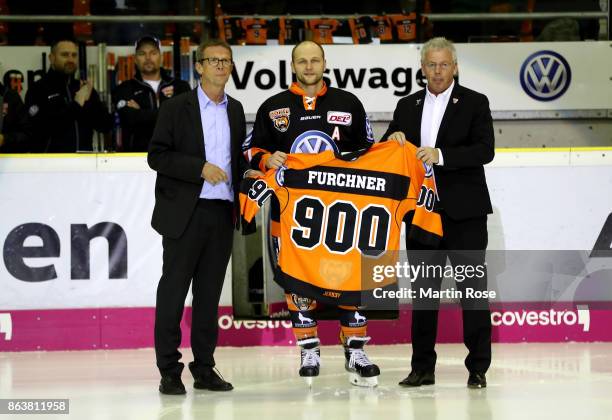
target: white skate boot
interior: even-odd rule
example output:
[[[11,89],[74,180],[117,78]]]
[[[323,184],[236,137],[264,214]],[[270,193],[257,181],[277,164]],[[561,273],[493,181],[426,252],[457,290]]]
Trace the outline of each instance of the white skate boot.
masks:
[[[379,384],[377,378],[380,374],[380,368],[369,360],[364,350],[364,346],[370,339],[370,337],[351,336],[347,337],[344,345],[345,355],[345,368],[349,374],[349,380],[351,384],[363,387],[375,387]]]
[[[313,382],[313,378],[319,376],[320,360],[320,341],[318,338],[314,337],[296,341],[301,348],[301,364],[299,372],[299,375],[304,378],[308,386],[312,389]]]

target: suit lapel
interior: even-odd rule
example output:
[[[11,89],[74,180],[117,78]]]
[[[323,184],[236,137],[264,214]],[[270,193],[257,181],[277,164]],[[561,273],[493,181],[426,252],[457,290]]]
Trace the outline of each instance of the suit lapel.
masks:
[[[438,147],[444,142],[445,134],[448,128],[449,124],[458,108],[461,104],[460,98],[461,94],[459,90],[459,86],[456,81],[454,86],[449,98],[438,132],[435,145]]]
[[[230,146],[231,158],[230,160],[233,178],[238,175],[239,163],[235,157],[241,155],[241,148],[243,140],[243,134],[240,133],[240,129],[238,121],[237,109],[234,100],[228,94],[228,102],[227,107],[228,121],[230,129]],[[235,185],[239,180],[234,178],[233,181]]]
[[[235,120],[236,114],[236,110],[234,106],[232,98],[231,99],[228,94],[228,102],[227,107],[228,121],[230,129],[230,135],[231,155],[232,157],[236,155],[236,149],[240,143],[240,136],[237,130],[238,130],[237,124],[233,123]]]
[[[191,132],[196,133],[199,148],[200,148],[201,155],[205,158],[204,135],[202,125],[201,113],[199,104],[197,88],[188,93],[189,96],[187,100],[187,108],[188,118],[191,122],[193,126]]]

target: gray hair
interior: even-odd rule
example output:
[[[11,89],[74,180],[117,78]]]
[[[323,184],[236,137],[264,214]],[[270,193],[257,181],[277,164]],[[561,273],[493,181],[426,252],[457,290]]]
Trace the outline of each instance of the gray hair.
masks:
[[[424,63],[427,53],[431,50],[440,50],[447,49],[451,52],[454,64],[458,63],[457,62],[457,57],[456,50],[454,44],[450,41],[443,37],[436,37],[431,39],[424,44],[421,49],[421,63]]]

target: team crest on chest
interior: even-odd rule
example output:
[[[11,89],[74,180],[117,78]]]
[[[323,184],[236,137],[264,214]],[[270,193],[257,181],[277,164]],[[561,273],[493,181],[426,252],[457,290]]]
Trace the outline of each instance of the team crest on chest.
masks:
[[[273,123],[276,129],[281,132],[285,132],[288,130],[290,122],[290,108],[282,108],[280,109],[273,110],[269,112],[269,116]]]

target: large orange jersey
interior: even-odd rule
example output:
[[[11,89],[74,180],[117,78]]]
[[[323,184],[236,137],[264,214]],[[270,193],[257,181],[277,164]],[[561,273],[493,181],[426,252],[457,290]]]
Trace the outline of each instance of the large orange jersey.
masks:
[[[361,305],[361,292],[380,287],[394,287],[392,279],[383,284],[373,282],[368,270],[374,265],[387,264],[394,265],[397,261],[402,221],[407,212],[414,211],[413,224],[409,232],[412,238],[429,245],[436,245],[442,234],[441,219],[435,208],[437,193],[432,169],[426,171],[424,164],[416,158],[416,147],[409,143],[401,147],[395,141],[374,144],[368,152],[359,155],[355,152],[338,157],[332,150],[316,154],[289,154],[284,166],[278,170],[271,170],[258,179],[248,179],[243,182],[240,195],[241,214],[249,223],[267,199],[273,194],[278,198],[281,210],[280,225],[280,251],[275,281],[287,291],[336,305]]]

